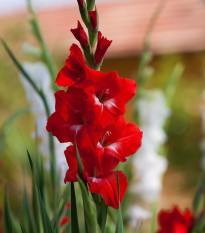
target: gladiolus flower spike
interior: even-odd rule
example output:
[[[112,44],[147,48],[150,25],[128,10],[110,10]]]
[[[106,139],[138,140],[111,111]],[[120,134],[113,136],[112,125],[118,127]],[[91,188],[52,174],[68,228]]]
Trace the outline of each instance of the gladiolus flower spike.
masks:
[[[122,201],[127,189],[128,183],[126,175],[122,171],[118,171],[118,182],[116,168],[120,162],[125,162],[127,158],[136,152],[141,145],[142,133],[135,123],[127,123],[124,117],[126,104],[136,93],[136,85],[134,81],[120,77],[117,73],[112,71],[105,73],[88,67],[80,49],[75,43],[70,47],[70,54],[63,67],[60,71],[56,80],[56,84],[61,87],[68,89],[55,92],[56,105],[55,103],[55,111],[49,118],[47,124],[47,130],[53,134],[61,143],[71,142],[72,144],[65,151],[65,155],[69,169],[67,171],[64,182],[77,182],[79,175],[88,186],[88,190],[92,193],[102,196],[108,206],[118,209],[120,201]],[[99,32],[98,43],[93,62],[93,68],[97,64],[102,63],[103,58],[107,49],[111,43]],[[90,46],[85,33],[80,23],[78,23],[78,28],[71,30],[83,49],[87,46]],[[97,28],[96,11],[89,12],[93,29]],[[78,166],[79,156],[83,167],[82,174],[79,174]],[[81,8],[84,1],[78,1]],[[118,193],[118,183],[119,185],[119,196]]]

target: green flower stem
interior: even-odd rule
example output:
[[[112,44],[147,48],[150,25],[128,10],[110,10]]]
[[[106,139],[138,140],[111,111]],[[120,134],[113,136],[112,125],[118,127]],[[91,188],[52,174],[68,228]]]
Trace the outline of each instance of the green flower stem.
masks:
[[[152,203],[152,213],[151,226],[150,233],[155,233],[157,229],[156,228],[157,211],[157,202],[153,202],[155,203]]]
[[[82,10],[79,6],[81,17],[87,28],[88,32],[89,41],[88,43],[88,47],[82,47],[83,51],[84,51],[84,55],[86,59],[87,63],[89,67],[96,70],[100,70],[100,68],[98,64],[97,66],[95,62],[93,50],[97,41],[98,32],[99,28],[99,18],[97,10],[97,8],[95,8],[97,13],[97,19],[98,23],[97,27],[95,31],[93,31],[87,7],[85,1],[84,3],[84,7]],[[91,10],[91,6],[93,8],[95,4],[95,1],[93,0],[88,0],[90,1],[86,1],[89,6],[89,11]]]
[[[39,95],[43,102],[45,109],[47,118],[48,117],[50,117],[50,112],[47,100],[44,93],[39,89],[35,83],[24,69],[12,52],[3,39],[1,39],[1,41],[5,49],[12,60],[16,66],[23,75],[34,89],[38,95]],[[55,186],[59,183],[57,183],[57,180],[56,161],[54,149],[54,141],[53,137],[50,132],[49,135],[49,143],[50,157],[51,175],[51,180],[53,192],[54,200],[54,207],[57,200],[57,190],[55,189],[59,188]]]
[[[42,57],[45,62],[47,65],[51,76],[53,88],[55,91],[58,90],[57,85],[56,87],[55,81],[57,73],[57,68],[54,61],[53,60],[51,55],[45,42],[41,33],[40,27],[38,21],[36,14],[31,3],[31,0],[27,0],[28,6],[29,11],[31,15],[31,19],[30,19],[32,27],[33,32],[36,37],[38,40],[41,46],[42,53]]]

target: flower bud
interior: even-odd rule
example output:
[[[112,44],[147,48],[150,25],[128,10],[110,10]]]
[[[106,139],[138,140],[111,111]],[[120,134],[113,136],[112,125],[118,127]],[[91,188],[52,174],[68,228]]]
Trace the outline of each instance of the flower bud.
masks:
[[[83,47],[87,47],[88,45],[88,38],[82,26],[78,20],[78,27],[74,29],[71,29],[71,31],[76,39],[78,40]]]
[[[96,65],[100,64],[101,63],[108,48],[112,42],[112,40],[108,40],[107,38],[103,37],[101,32],[99,30],[98,35],[98,41],[96,50],[95,55],[95,61]]]
[[[90,20],[92,27],[93,30],[95,31],[97,27],[98,23],[97,17],[97,13],[95,9],[94,11],[89,11]]]
[[[84,0],[77,0],[80,8],[84,8]]]

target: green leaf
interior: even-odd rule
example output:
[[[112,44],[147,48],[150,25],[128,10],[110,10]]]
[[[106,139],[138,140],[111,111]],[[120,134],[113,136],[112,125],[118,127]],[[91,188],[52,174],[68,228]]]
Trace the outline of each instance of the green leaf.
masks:
[[[21,223],[20,222],[22,233],[26,233],[25,229]]]
[[[156,224],[157,220],[156,222],[157,218],[157,202],[156,202],[152,204],[152,213],[151,228],[151,233],[155,233],[157,229],[155,228],[157,228]]]
[[[196,191],[193,201],[193,210],[196,217],[203,209],[205,203],[204,199],[205,185],[205,173],[204,173]]]
[[[176,89],[176,87],[183,72],[184,68],[185,67],[181,64],[179,63],[178,62],[175,66],[166,86],[165,94],[167,102],[167,105],[170,106],[172,102]]]
[[[92,200],[89,195],[88,191],[83,181],[79,178],[78,177],[79,184],[81,189],[83,201],[84,212],[85,218],[85,223],[86,231],[87,233],[94,232],[99,232],[97,221],[96,207],[95,206]]]
[[[46,233],[54,233],[54,228],[53,230],[52,224],[48,216],[48,212],[47,214],[46,209],[40,194],[40,193],[39,189],[38,191],[40,202],[41,211],[42,215],[42,219],[44,231]]]
[[[42,233],[43,231],[42,221],[41,216],[40,206],[38,194],[35,181],[33,176],[32,178],[32,202],[34,217],[36,225],[37,231],[38,233],[40,232]]]
[[[81,159],[77,145],[77,142],[76,144],[76,150],[77,156],[78,170],[80,178],[83,179],[83,167]]]
[[[75,183],[71,182],[71,232],[74,233],[80,233],[79,228],[78,218],[77,211],[76,201],[75,192],[74,184]]]
[[[11,213],[9,200],[8,196],[8,192],[6,189],[6,195],[5,202],[4,206],[5,224],[6,233],[11,233],[15,232],[13,231],[13,227],[12,214]]]
[[[69,190],[69,186],[67,186],[64,191],[61,197],[61,201],[62,199],[63,201],[61,204],[61,206],[59,202],[58,205],[59,206],[61,207],[59,207],[58,212],[57,210],[55,214],[54,212],[54,216],[52,222],[52,223],[54,227],[54,229],[58,229],[57,228],[59,225],[59,221],[61,217],[63,214],[63,212],[65,208],[67,201],[68,203],[69,196],[68,192]],[[60,199],[59,201],[60,203]]]
[[[104,233],[105,229],[106,222],[107,216],[108,207],[105,202],[104,199],[103,200],[101,196],[101,201],[100,205],[97,205],[97,209],[98,223],[100,227],[101,231],[101,233]]]
[[[2,154],[1,152],[5,149],[6,143],[7,138],[10,133],[13,129],[12,126],[15,120],[24,114],[27,114],[25,113],[29,112],[29,108],[23,108],[19,110],[18,110],[11,115],[3,124],[0,130],[0,157]]]
[[[195,219],[194,226],[193,225],[192,229],[191,233],[204,233],[205,231],[205,214],[204,214],[197,219]]]
[[[2,38],[1,41],[5,49],[12,60],[16,66],[26,79],[34,89],[36,92],[40,94],[40,91],[35,83],[30,77],[27,72],[26,72],[22,66],[16,58],[6,43]]]
[[[117,224],[116,228],[115,233],[124,233],[123,226],[123,222],[121,210],[120,197],[120,191],[119,184],[119,180],[118,171],[116,175],[117,177],[117,186],[118,190],[119,204],[118,215]]]
[[[38,193],[36,186],[36,182],[34,170],[34,167],[32,159],[27,149],[27,154],[30,166],[32,173],[32,200],[33,212],[36,226],[37,232],[42,232],[43,230],[42,222],[42,218],[40,209],[40,205]]]
[[[24,214],[25,214],[23,218],[23,222],[28,219],[28,226],[29,232],[33,233],[37,233],[36,228],[36,224],[34,222],[34,217],[31,209],[29,203],[28,195],[26,189],[24,188],[23,204]]]
[[[30,77],[16,58],[8,46],[5,42],[5,41],[1,39],[1,41],[5,49],[12,60],[16,66],[18,68],[25,78],[30,84],[34,89],[39,96],[43,102],[45,109],[47,117],[50,117],[50,111],[49,107],[45,94],[39,89],[35,83]],[[49,135],[49,143],[50,155],[51,173],[52,186],[53,190],[54,198],[54,204],[56,200],[55,194],[56,194],[57,179],[56,163],[55,159],[54,144],[54,140],[50,132]]]
[[[33,8],[31,0],[27,0],[28,10],[30,14],[30,18],[31,28],[36,38],[40,44],[41,48],[41,53],[42,57],[46,64],[50,73],[52,80],[53,90],[57,92],[58,88],[56,84],[55,85],[55,81],[57,73],[57,68],[55,62],[54,62],[47,46],[45,42],[42,34],[40,28],[37,16]]]
[[[36,175],[36,170],[37,170],[33,163],[33,162],[30,155],[28,151],[27,150],[27,154],[29,159],[30,166],[32,171],[33,181],[33,185],[34,185],[33,189],[35,196],[35,201],[38,206],[40,206],[40,210],[37,208],[35,209],[36,213],[37,220],[38,224],[38,228],[41,230],[43,224],[43,232],[46,233],[54,233],[54,228],[53,230],[52,225],[47,212],[44,204],[42,198],[39,186],[38,178],[37,180],[38,172]],[[37,163],[34,164],[37,165]],[[38,212],[39,210],[40,212],[40,213]],[[41,219],[42,216],[42,221]]]
[[[33,175],[34,177],[34,168],[32,159],[28,150],[27,149],[27,154],[29,161],[30,167]]]

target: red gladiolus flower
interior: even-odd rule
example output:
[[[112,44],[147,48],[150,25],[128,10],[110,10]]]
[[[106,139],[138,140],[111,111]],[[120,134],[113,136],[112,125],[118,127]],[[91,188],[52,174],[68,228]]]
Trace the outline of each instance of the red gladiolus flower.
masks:
[[[83,47],[87,47],[88,45],[88,39],[86,34],[82,26],[78,20],[78,24],[77,28],[69,30],[73,33],[74,36],[80,43]]]
[[[90,185],[89,190],[90,192],[102,195],[102,197],[107,205],[117,209],[119,208],[119,199],[117,185],[117,177],[116,179],[117,172],[115,171],[103,177],[96,178],[90,177],[88,179],[89,187]],[[119,183],[120,197],[120,201],[121,203],[123,199],[127,189],[128,183],[127,178],[123,172],[122,171],[118,171]]]
[[[97,19],[97,15],[96,10],[92,11],[89,11],[90,20],[92,27],[95,32],[96,29],[98,24]]]
[[[73,44],[70,49],[70,55],[66,61],[66,65],[62,68],[58,74],[56,81],[55,81],[58,86],[63,87],[69,87],[75,85],[82,88],[90,86],[95,78],[103,76],[104,72],[94,70],[88,67],[87,66],[84,60],[83,55],[79,47],[75,44]]]
[[[84,60],[83,55],[79,47],[75,44],[73,44],[70,49],[70,55],[66,61],[66,65],[62,68],[58,74],[56,81],[55,81],[58,86],[67,87],[74,85],[86,80],[86,67],[87,67]]]
[[[69,218],[68,217],[64,217],[60,222],[60,227],[61,227],[68,223],[69,222]]]
[[[175,206],[171,212],[165,211],[161,211],[158,216],[158,220],[160,228],[161,229],[156,232],[159,233],[189,233],[192,227],[194,222],[192,212],[189,210],[187,210],[183,213],[181,213],[181,212],[177,206]]]
[[[132,123],[126,123],[124,116],[120,116],[118,119],[103,130],[104,131],[101,135],[100,139],[97,145],[102,154],[101,157],[107,156],[105,157],[111,156],[115,157],[121,161],[121,162],[125,162],[126,161],[126,157],[133,155],[140,148],[141,144],[142,137],[142,133],[139,129],[136,124]]]
[[[134,81],[124,78],[119,77],[117,73],[115,72],[109,72],[105,74],[98,77],[96,77],[96,80],[94,84],[91,88],[91,98],[94,106],[95,106],[94,110],[99,119],[98,124],[105,127],[108,122],[108,118],[112,119],[112,117],[118,116],[124,114],[125,112],[125,104],[135,95],[136,91],[136,84]]]
[[[77,0],[80,7],[81,8],[85,7],[84,6],[84,1],[82,0]]]
[[[101,63],[108,48],[111,45],[112,41],[113,40],[108,40],[104,37],[103,37],[101,32],[99,30],[98,35],[98,41],[96,50],[95,55],[95,62],[96,64],[100,64]]]
[[[62,90],[55,92],[56,104],[56,110],[48,119],[46,128],[48,132],[50,132],[55,136],[56,136],[61,143],[66,142],[74,142],[74,137],[81,131],[87,131],[87,125],[91,125],[95,118],[94,112],[89,111],[87,105],[86,101],[87,97],[86,93],[81,89],[73,87],[70,87],[66,93]],[[81,98],[85,99],[83,102]]]
[[[117,187],[116,172],[112,170],[119,164],[119,160],[114,157],[105,155],[102,159],[102,165],[101,167],[98,161],[98,156],[95,156],[100,152],[96,147],[96,152],[88,151],[80,148],[79,152],[81,157],[82,164],[84,169],[83,174],[84,179],[88,182],[89,186],[89,191],[98,194],[102,195],[107,205],[117,209],[119,206],[119,200]],[[78,170],[77,159],[76,151],[75,146],[70,146],[66,149],[65,154],[66,158],[69,168],[66,174],[64,182],[72,182],[77,181]],[[120,171],[118,173],[119,177],[120,197],[120,201],[122,201],[126,191],[128,185],[126,176]]]

